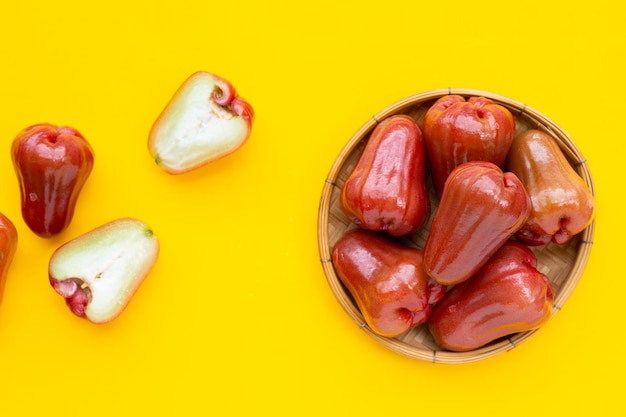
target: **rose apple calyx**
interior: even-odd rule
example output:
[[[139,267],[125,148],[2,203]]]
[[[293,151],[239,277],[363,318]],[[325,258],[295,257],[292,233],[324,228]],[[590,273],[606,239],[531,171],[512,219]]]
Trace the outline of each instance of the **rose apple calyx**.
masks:
[[[250,135],[254,114],[252,106],[245,100],[239,96],[231,83],[223,78],[205,71],[198,71],[185,80],[172,97],[154,123],[149,133],[148,148],[152,157],[163,170],[171,174],[180,174],[193,170],[232,153],[243,145]]]
[[[139,287],[155,264],[159,251],[159,242],[152,230],[142,221],[132,218],[121,218],[103,225],[60,246],[53,254],[49,263],[49,281],[54,290],[65,299],[68,306],[73,313],[94,323],[106,323],[117,317],[126,307]]]

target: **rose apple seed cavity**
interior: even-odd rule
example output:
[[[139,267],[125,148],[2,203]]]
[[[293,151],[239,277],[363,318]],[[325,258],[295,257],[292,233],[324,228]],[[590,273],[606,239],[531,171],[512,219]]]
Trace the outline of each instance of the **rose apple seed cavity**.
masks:
[[[87,283],[78,278],[69,278],[63,281],[51,280],[51,283],[56,292],[60,295],[65,298],[67,305],[74,314],[80,317],[85,317],[85,306],[91,302],[91,291]]]

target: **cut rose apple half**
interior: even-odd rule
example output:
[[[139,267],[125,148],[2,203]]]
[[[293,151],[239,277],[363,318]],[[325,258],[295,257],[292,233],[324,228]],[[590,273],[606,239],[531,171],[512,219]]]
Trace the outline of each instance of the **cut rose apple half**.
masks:
[[[125,308],[155,263],[159,252],[159,242],[152,230],[142,221],[131,218],[121,218],[103,225],[62,245],[53,253],[49,265],[49,280],[55,291],[65,299],[68,306],[73,313],[94,323],[106,323],[117,317]]]
[[[209,72],[200,71],[193,74],[181,85],[152,126],[149,134],[148,148],[153,158],[162,169],[171,174],[179,174],[193,170],[233,152],[242,146],[249,137],[254,116],[253,110],[249,103],[237,95],[234,87],[226,80]]]

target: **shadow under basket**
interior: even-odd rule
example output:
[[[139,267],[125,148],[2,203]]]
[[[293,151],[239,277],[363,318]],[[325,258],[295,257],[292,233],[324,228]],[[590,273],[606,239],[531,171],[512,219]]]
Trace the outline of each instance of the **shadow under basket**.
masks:
[[[528,339],[536,330],[517,333],[495,341],[478,349],[466,352],[453,352],[441,350],[434,341],[426,324],[416,327],[401,335],[393,338],[380,336],[369,328],[353,298],[338,278],[332,262],[332,250],[337,241],[349,230],[355,227],[343,212],[340,203],[340,194],[344,183],[354,168],[372,131],[379,122],[392,115],[405,114],[414,117],[420,126],[425,113],[436,100],[445,95],[458,94],[465,97],[480,96],[488,98],[510,110],[516,121],[516,135],[531,128],[542,130],[554,138],[572,165],[594,194],[593,182],[586,161],[570,137],[558,126],[545,116],[521,103],[499,95],[483,91],[470,89],[440,89],[416,94],[394,104],[374,116],[353,135],[337,157],[323,185],[318,217],[318,243],[321,263],[331,289],[344,310],[365,332],[391,350],[412,358],[438,363],[463,363],[481,360],[511,349]],[[538,259],[538,269],[549,277],[555,293],[554,314],[559,311],[579,281],[589,257],[593,240],[595,219],[588,227],[564,245],[549,244],[531,248]],[[429,179],[429,190],[432,207],[430,219],[420,231],[405,238],[408,245],[423,249],[438,202]]]

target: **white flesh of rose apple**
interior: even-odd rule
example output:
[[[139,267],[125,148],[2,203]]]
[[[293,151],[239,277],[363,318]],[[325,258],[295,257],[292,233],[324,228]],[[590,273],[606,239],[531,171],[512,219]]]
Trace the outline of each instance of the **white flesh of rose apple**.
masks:
[[[247,138],[249,131],[248,125],[244,119],[217,104],[210,98],[216,86],[213,76],[208,73],[197,73],[185,82],[163,111],[150,133],[152,152],[154,159],[167,170],[176,173],[181,173],[197,167],[207,162],[225,156],[240,147]]]
[[[50,277],[60,281],[75,277],[88,285],[91,295],[90,300],[85,309],[85,315],[88,320],[95,323],[105,323],[118,316],[128,303],[155,263],[159,250],[158,240],[149,227],[137,219],[123,218],[106,224],[63,245],[52,256],[49,266]]]

